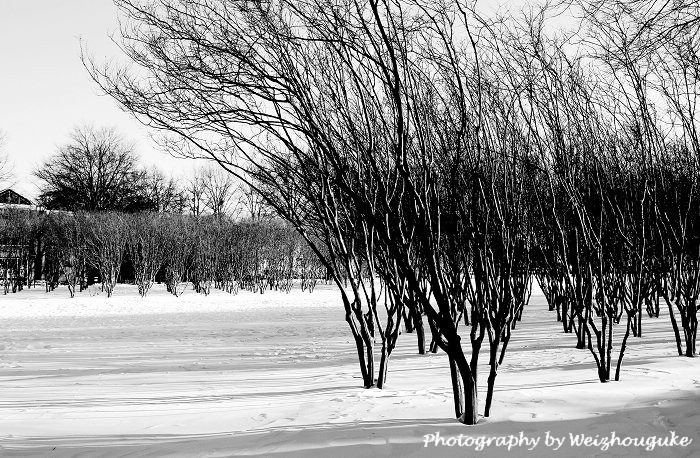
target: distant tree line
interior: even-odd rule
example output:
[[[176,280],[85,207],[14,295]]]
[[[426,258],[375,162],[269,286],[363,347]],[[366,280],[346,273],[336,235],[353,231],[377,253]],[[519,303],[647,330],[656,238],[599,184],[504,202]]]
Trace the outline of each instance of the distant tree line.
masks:
[[[247,215],[255,218],[268,215],[263,205],[250,209],[251,190],[217,167],[212,166],[195,168],[193,174],[179,181],[155,168],[148,169],[141,166],[133,146],[113,128],[99,128],[91,126],[79,126],[70,133],[70,140],[33,173],[39,180],[40,193],[38,200],[41,206],[50,210],[81,211],[112,211],[132,213],[144,211],[189,214],[196,216],[212,214],[218,217]]]
[[[53,291],[60,284],[65,284],[71,297],[97,281],[107,296],[111,296],[118,281],[137,285],[140,296],[145,296],[155,282],[163,282],[170,293],[178,297],[188,286],[207,296],[213,288],[236,294],[242,289],[262,294],[268,289],[289,292],[296,283],[304,291],[312,292],[318,280],[327,274],[301,237],[285,223],[274,219],[237,221],[212,215],[197,217],[185,215],[145,212],[128,214],[115,212],[53,212],[41,214],[19,210],[0,212],[0,248],[5,259],[0,259],[0,273],[5,294],[19,291],[43,279],[46,291]]]

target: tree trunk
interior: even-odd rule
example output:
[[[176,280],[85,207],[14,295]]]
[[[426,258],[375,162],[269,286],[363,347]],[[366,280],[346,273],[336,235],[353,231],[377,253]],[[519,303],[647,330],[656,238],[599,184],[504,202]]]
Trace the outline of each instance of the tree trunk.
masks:
[[[663,296],[668,306],[670,319],[674,333],[675,338],[677,347],[678,355],[681,356],[683,355],[682,342],[677,322],[675,316],[673,308],[672,302],[667,296]]]
[[[629,337],[631,329],[632,317],[628,315],[627,322],[626,331],[620,347],[620,351],[617,363],[615,375],[615,381],[619,381],[621,366],[624,355],[626,348],[627,341]]]
[[[433,339],[432,338],[431,343],[429,349],[430,353],[437,353],[438,348],[438,344],[434,336]]]
[[[495,338],[490,344],[490,352],[489,361],[490,367],[489,376],[487,382],[487,395],[485,405],[484,417],[489,417],[493,397],[493,393],[499,364],[498,359],[498,351],[500,344],[500,329],[494,329],[493,331]]]
[[[362,338],[358,335],[353,335],[354,338],[358,355],[358,359],[360,367],[361,374],[363,381],[363,386],[366,388],[370,388],[373,384],[373,374],[370,374],[365,358],[365,351],[363,342]]]
[[[457,348],[453,346],[448,349],[448,358],[450,365],[455,413],[460,422],[467,425],[475,425],[478,421],[478,401],[477,397],[476,384],[471,375],[471,371],[461,347]]]
[[[576,349],[586,349],[585,321],[583,316],[579,313],[576,314],[576,319],[578,323],[576,330],[577,342]]]
[[[642,338],[642,307],[640,302],[637,312],[636,321],[637,324],[636,329],[637,332],[636,337]]]
[[[448,353],[448,359],[449,363],[451,380],[453,391],[453,405],[455,413],[455,418],[460,419],[464,413],[463,409],[464,407],[463,396],[465,395],[459,372],[454,358]]]
[[[404,318],[405,328],[406,332],[410,334],[414,332],[415,328],[412,318],[412,308],[411,306],[407,306],[402,313],[404,314]]]
[[[612,341],[613,333],[613,319],[607,311],[605,311],[601,314],[603,318],[602,334],[605,336],[601,350],[601,365],[604,371],[605,381],[610,381],[611,367]],[[604,353],[604,362],[602,357]]]
[[[475,385],[477,384],[478,376],[477,371],[479,354],[483,340],[484,336],[485,330],[484,326],[480,325],[478,320],[473,316],[472,326],[472,330],[470,334],[470,337],[472,349],[471,361],[470,363],[472,379],[473,379]],[[478,326],[479,331],[478,336],[476,331]]]
[[[459,420],[466,425],[475,425],[478,421],[478,409],[477,386],[472,376],[471,371],[467,363],[463,353],[460,347],[460,354],[456,361],[458,368],[462,378],[463,394],[464,407],[462,416]]]
[[[687,306],[685,331],[686,343],[686,350],[685,357],[695,357],[695,351],[697,331],[698,322],[697,317],[697,307],[695,301],[689,301]]]
[[[490,414],[490,410],[493,397],[493,393],[495,384],[495,380],[497,376],[498,361],[494,363],[494,364],[490,366],[490,370],[488,379],[487,384],[487,394],[485,406],[484,416],[489,418]]]
[[[387,345],[386,338],[382,343],[380,362],[377,383],[377,389],[383,389],[384,385],[386,382],[388,363],[391,352]]]
[[[510,329],[506,328],[504,337],[503,338],[502,343],[502,347],[500,352],[500,356],[498,360],[498,365],[504,364],[503,363],[503,362],[509,341],[511,337],[511,333]]]
[[[425,333],[422,315],[416,306],[409,308],[409,312],[411,319],[406,322],[411,321],[416,332],[418,351],[419,354],[423,355],[426,353],[425,344]]]
[[[358,330],[357,323],[353,320],[353,316],[362,316],[362,312],[353,314],[353,310],[345,296],[342,297],[345,304],[346,313],[345,317],[354,339],[358,356],[358,360],[364,387],[369,388],[374,385],[374,378],[373,365],[366,359],[366,355],[372,356],[371,348],[366,351],[365,346],[366,341],[363,337],[363,332]]]

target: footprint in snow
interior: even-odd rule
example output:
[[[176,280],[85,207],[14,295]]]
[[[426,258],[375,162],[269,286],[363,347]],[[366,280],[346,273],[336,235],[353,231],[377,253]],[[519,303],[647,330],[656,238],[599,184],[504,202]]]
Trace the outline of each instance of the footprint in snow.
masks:
[[[651,423],[655,426],[659,426],[665,428],[670,428],[675,427],[675,424],[672,422],[667,418],[661,415],[658,415]]]

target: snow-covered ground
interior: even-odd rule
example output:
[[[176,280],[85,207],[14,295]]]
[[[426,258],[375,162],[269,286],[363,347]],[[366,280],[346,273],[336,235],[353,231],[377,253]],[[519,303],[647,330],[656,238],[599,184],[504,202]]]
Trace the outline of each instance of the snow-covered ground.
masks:
[[[513,336],[505,363],[499,372],[492,416],[472,428],[453,421],[449,371],[444,354],[417,356],[414,335],[403,333],[389,368],[388,386],[383,390],[362,388],[355,354],[337,292],[330,286],[319,286],[313,294],[299,292],[230,295],[215,290],[208,298],[189,290],[176,299],[157,284],[146,299],[139,298],[134,287],[119,285],[110,299],[92,289],[71,300],[64,288],[48,294],[38,289],[0,297],[0,456],[333,456],[700,456],[700,360],[677,357],[667,315],[645,321],[643,339],[631,339],[620,382],[599,383],[589,351],[575,349],[572,335],[564,335],[552,312],[547,312],[543,296],[536,292]],[[606,449],[604,442],[614,436],[645,441],[646,447],[625,442]],[[599,441],[591,446],[572,444],[572,437]],[[651,441],[667,439],[677,445],[650,447]]]

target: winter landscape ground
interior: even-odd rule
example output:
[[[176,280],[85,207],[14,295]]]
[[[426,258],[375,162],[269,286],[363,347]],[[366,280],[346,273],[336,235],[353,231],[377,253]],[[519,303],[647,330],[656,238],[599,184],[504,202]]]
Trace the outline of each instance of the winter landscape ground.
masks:
[[[37,288],[0,298],[0,456],[267,456],[700,456],[700,360],[677,357],[667,315],[645,321],[644,338],[631,340],[620,382],[599,383],[589,351],[575,349],[572,335],[565,335],[537,290],[515,332],[498,379],[492,416],[471,427],[452,419],[451,384],[444,354],[416,355],[414,335],[403,333],[390,363],[387,388],[364,390],[338,295],[333,287],[320,285],[313,294],[268,292],[258,296],[243,290],[237,297],[216,291],[206,298],[191,291],[175,299],[159,284],[142,300],[133,286],[119,285],[110,300],[92,289],[71,300],[63,287],[48,294]],[[676,439],[674,447],[606,446],[600,441],[614,434],[618,437]],[[597,446],[576,445],[570,436],[600,439]],[[678,445],[682,436],[693,442]]]

